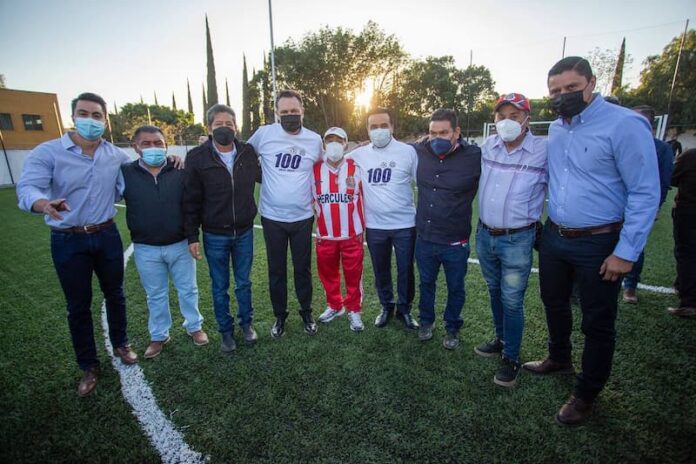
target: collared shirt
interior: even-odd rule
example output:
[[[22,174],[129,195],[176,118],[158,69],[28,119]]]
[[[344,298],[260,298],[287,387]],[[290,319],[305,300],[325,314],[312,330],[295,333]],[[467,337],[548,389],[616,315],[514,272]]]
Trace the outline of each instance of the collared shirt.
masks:
[[[568,123],[560,118],[551,124],[549,131],[548,148],[549,166],[549,217],[556,224],[571,228],[586,228],[624,221],[619,240],[613,254],[621,258],[636,262],[646,243],[659,205],[660,189],[657,159],[650,126],[646,118],[628,109],[605,102],[601,95],[595,94],[589,106]]]
[[[22,174],[17,186],[18,205],[23,210],[31,212],[32,205],[39,199],[55,199],[64,198],[72,211],[61,211],[64,220],[55,220],[46,214],[45,221],[50,227],[65,228],[102,223],[114,217],[116,213],[114,203],[118,196],[118,184],[121,165],[132,160],[125,152],[107,141],[101,140],[93,157],[84,155],[80,147],[73,142],[68,132],[61,137],[41,144],[30,153],[25,161]]]
[[[510,229],[525,227],[539,220],[543,209],[548,181],[547,141],[541,137],[536,137],[528,131],[521,144],[509,153],[504,143],[498,135],[492,135],[485,140],[481,148],[482,154],[481,177],[478,196],[480,220],[489,228]]]

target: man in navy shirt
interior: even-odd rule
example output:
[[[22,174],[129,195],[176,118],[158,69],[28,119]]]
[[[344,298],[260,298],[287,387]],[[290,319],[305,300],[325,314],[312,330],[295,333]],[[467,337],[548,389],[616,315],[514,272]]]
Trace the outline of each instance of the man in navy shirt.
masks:
[[[596,79],[587,60],[579,57],[567,57],[555,64],[548,73],[548,85],[552,106],[560,117],[549,127],[548,150],[549,180],[549,217],[542,235],[539,260],[541,295],[545,309],[549,334],[549,355],[545,359],[524,364],[524,369],[540,375],[573,372],[570,338],[573,320],[570,305],[570,297],[574,278],[578,282],[582,315],[582,331],[585,336],[582,366],[569,399],[559,410],[555,420],[561,425],[579,425],[589,418],[594,402],[609,378],[615,345],[615,323],[621,276],[629,272],[643,250],[658,208],[660,194],[657,164],[650,127],[646,119],[635,112],[607,102],[595,91]]]

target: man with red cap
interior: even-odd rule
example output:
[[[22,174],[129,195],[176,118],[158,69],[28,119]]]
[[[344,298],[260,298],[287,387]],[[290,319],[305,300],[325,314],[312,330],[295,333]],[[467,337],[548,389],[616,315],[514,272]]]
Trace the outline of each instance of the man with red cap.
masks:
[[[529,131],[530,105],[524,94],[512,93],[499,97],[495,107],[496,134],[487,138],[482,145],[482,170],[478,194],[480,220],[478,226],[476,240],[476,249],[482,272],[489,290],[495,333],[494,339],[476,346],[475,353],[487,357],[500,357],[501,361],[493,380],[495,384],[505,387],[515,386],[520,368],[519,356],[524,324],[524,298],[532,265],[533,249],[536,237],[537,227],[543,208],[548,179],[546,140],[535,136]]]

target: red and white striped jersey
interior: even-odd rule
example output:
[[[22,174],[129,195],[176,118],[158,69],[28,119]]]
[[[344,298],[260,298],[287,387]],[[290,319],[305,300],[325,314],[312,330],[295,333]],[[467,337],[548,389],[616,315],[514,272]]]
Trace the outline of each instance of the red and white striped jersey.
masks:
[[[364,214],[362,200],[362,191],[360,171],[352,160],[347,159],[336,169],[330,167],[325,160],[314,164],[313,175],[314,188],[313,192],[314,204],[317,221],[317,236],[324,239],[347,239],[362,233],[364,229]]]

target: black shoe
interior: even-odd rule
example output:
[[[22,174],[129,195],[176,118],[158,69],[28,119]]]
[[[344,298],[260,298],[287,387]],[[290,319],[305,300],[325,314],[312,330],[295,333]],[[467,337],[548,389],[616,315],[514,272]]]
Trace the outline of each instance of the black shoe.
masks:
[[[273,325],[271,330],[271,334],[272,338],[278,339],[284,335],[285,331],[285,317],[276,317],[276,320]]]
[[[502,356],[500,366],[496,372],[493,380],[496,385],[509,388],[515,386],[520,370],[520,363],[508,359]]]
[[[486,342],[482,343],[474,348],[475,353],[481,356],[488,357],[492,357],[501,355],[503,348],[503,344],[500,339],[494,338],[493,340]]]
[[[258,338],[257,334],[255,330],[251,324],[249,324],[249,325],[241,327],[243,332],[244,338],[244,340],[247,345],[251,345],[255,344]]]
[[[457,348],[459,344],[458,333],[456,332],[447,332],[447,333],[444,340],[443,341],[443,345],[445,349],[449,350],[453,350]]]
[[[317,332],[317,325],[312,317],[311,313],[306,313],[301,315],[303,321],[304,329],[305,333],[311,336],[315,335]]]
[[[385,327],[389,321],[390,321],[394,314],[394,308],[389,308],[383,307],[382,311],[377,317],[375,321],[375,326],[379,328]]]
[[[401,321],[406,329],[414,331],[419,329],[419,323],[413,319],[410,313],[397,313],[396,318]]]
[[[424,342],[427,341],[431,340],[433,337],[433,325],[431,324],[424,324],[422,325],[421,325],[418,332],[418,336],[419,340]]]
[[[225,353],[229,353],[233,352],[236,348],[236,343],[233,336],[233,332],[231,330],[230,332],[222,333],[221,336],[222,340],[221,341],[221,352]]]

